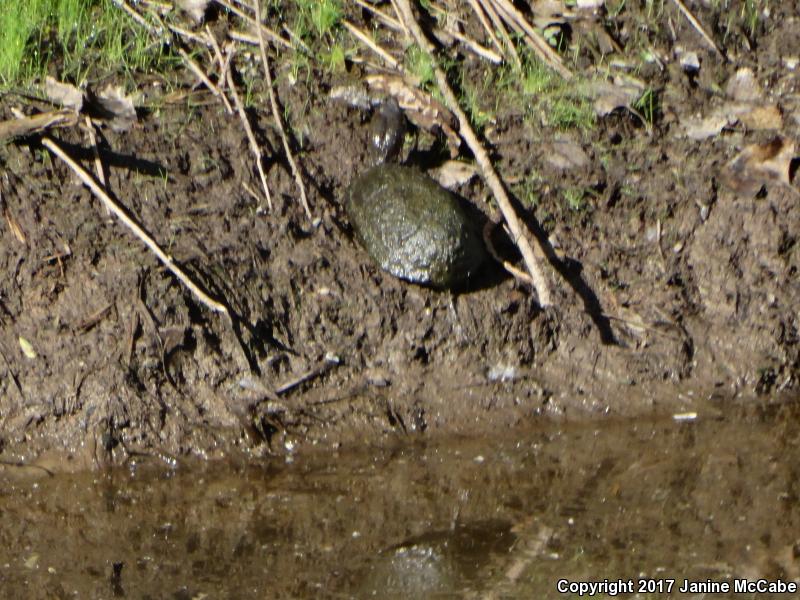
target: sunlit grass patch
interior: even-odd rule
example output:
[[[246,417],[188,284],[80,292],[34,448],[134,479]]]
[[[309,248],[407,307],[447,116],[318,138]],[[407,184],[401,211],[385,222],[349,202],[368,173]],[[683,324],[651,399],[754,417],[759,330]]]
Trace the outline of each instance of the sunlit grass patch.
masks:
[[[0,86],[27,86],[35,79],[50,74],[62,79],[81,80],[93,71],[102,73],[144,71],[157,64],[165,58],[163,45],[151,39],[146,31],[134,22],[110,0],[4,0],[0,15]]]

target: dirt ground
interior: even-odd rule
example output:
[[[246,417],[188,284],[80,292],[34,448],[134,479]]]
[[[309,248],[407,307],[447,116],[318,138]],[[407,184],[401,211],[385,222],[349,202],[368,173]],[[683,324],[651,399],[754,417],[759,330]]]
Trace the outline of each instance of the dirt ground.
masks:
[[[638,74],[660,98],[652,129],[624,108],[600,118],[592,129],[565,131],[530,124],[515,106],[500,103],[496,120],[482,132],[499,171],[514,192],[527,180],[539,200],[532,206],[519,197],[519,208],[535,232],[544,231],[558,251],[547,270],[556,306],[541,311],[531,290],[493,267],[467,291],[442,292],[407,284],[377,269],[353,239],[341,201],[348,183],[366,165],[366,114],[328,99],[338,75],[321,70],[291,86],[285,65],[277,64],[277,94],[291,116],[291,130],[308,186],[312,220],[304,214],[267,103],[249,111],[267,153],[267,176],[274,197],[271,211],[246,189],[261,189],[239,118],[227,115],[210,94],[195,93],[189,101],[141,110],[138,125],[124,134],[106,130],[99,146],[113,193],[168,252],[213,294],[229,303],[233,320],[211,313],[107,213],[70,171],[30,137],[0,148],[3,221],[0,231],[0,458],[9,462],[32,461],[57,471],[117,464],[136,454],[218,458],[234,453],[260,455],[331,446],[379,445],[398,438],[456,433],[500,435],[510,427],[538,419],[725,410],[733,403],[797,393],[800,358],[798,331],[800,198],[796,187],[773,179],[751,194],[723,185],[724,166],[747,145],[800,135],[800,2],[770,3],[754,33],[735,28],[728,17],[745,4],[713,9],[698,2],[692,9],[723,44],[729,60],[718,58],[671,3],[664,4],[660,30],[646,32],[651,49],[662,58]],[[708,114],[727,102],[725,87],[741,67],[751,69],[764,92],[761,102],[779,107],[781,128],[759,130],[733,121],[719,134],[700,140],[685,137],[687,119]],[[622,48],[634,39],[646,2],[628,2],[624,11],[602,22]],[[566,168],[552,160],[554,143],[578,144],[589,158],[589,168]],[[54,134],[89,169],[94,155],[79,130]],[[487,189],[477,178],[457,190],[486,214]],[[698,53],[700,70],[689,75],[674,56],[677,46]],[[562,193],[570,189],[590,190],[579,210],[569,206]],[[306,375],[311,376],[271,400],[266,393]],[[0,108],[5,119],[20,99],[6,95]],[[142,90],[154,93],[159,89],[143,79]],[[466,70],[479,78],[485,64]]]

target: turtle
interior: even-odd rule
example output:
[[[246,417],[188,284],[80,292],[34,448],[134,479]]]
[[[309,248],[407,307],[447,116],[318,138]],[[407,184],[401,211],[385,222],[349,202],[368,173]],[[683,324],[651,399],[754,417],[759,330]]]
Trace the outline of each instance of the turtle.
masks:
[[[396,101],[390,98],[380,105],[370,124],[371,166],[353,180],[346,192],[345,208],[357,240],[381,269],[405,281],[440,289],[451,289],[462,285],[475,275],[486,261],[488,255],[477,225],[469,217],[460,199],[440,185],[418,168],[399,164],[398,160],[405,131],[405,118]]]

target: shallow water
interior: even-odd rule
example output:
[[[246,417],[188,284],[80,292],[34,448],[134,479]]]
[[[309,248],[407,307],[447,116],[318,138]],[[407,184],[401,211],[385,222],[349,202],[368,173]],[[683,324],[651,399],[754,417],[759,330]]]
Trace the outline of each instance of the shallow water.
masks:
[[[650,590],[658,592],[675,580],[672,596],[685,580],[720,583],[740,578],[793,581],[799,578],[800,411],[795,404],[774,404],[699,415],[696,419],[549,425],[527,431],[512,431],[503,439],[452,439],[442,443],[406,442],[393,449],[302,457],[249,466],[197,465],[168,469],[153,462],[110,473],[49,476],[24,469],[4,468],[0,490],[0,588],[8,598],[265,598],[269,597],[530,598],[578,597],[576,593],[558,594],[557,580],[585,581],[654,579]],[[623,597],[663,597],[663,593],[634,593]]]

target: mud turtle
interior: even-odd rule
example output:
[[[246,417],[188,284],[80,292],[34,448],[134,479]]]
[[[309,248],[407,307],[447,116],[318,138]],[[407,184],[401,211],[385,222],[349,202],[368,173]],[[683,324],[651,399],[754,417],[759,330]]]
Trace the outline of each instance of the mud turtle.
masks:
[[[372,122],[371,140],[373,153],[373,166],[356,178],[347,190],[346,209],[357,238],[371,257],[382,269],[402,279],[439,288],[450,288],[462,283],[475,274],[485,260],[487,254],[476,225],[468,218],[459,199],[418,169],[393,163],[401,145],[404,118],[395,101],[387,101],[381,108]]]

